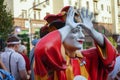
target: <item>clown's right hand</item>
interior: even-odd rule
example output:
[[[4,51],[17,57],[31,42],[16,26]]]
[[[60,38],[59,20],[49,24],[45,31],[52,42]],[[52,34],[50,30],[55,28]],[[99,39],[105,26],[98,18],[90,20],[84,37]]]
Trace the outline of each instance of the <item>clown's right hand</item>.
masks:
[[[75,28],[81,24],[82,23],[76,23],[74,17],[75,19],[75,12],[74,8],[70,6],[69,10],[68,10],[66,19],[65,26],[59,29],[60,35],[61,33],[62,41],[64,41],[64,40],[69,33],[73,28]]]
[[[66,22],[66,26],[68,26],[72,29],[77,27],[77,26],[81,24],[82,23],[76,23],[75,20],[75,9],[74,8],[70,6],[70,7],[67,13]]]

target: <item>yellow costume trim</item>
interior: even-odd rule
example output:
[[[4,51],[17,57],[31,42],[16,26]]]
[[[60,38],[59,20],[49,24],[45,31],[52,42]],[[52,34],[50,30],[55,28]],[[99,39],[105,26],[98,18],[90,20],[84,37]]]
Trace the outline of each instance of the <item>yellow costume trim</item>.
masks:
[[[105,59],[107,57],[106,50],[107,49],[101,49],[101,48],[98,44],[97,46],[103,59]]]
[[[80,69],[81,75],[88,79],[89,75],[84,65],[79,67],[81,68]]]
[[[47,80],[48,78],[48,76],[47,75],[43,77],[38,76],[40,75],[35,75],[35,80]]]
[[[85,67],[85,65],[81,66],[80,65],[80,69],[81,75],[88,79],[89,75]],[[81,51],[77,51],[76,55],[78,58],[83,58],[83,55],[79,52]],[[80,59],[79,59],[79,63],[82,63]]]
[[[67,62],[66,65],[67,65],[66,74],[67,80],[73,80],[74,78],[73,70],[71,65],[70,62],[70,58],[66,55]]]
[[[67,69],[66,70],[66,74],[67,80],[73,80],[75,76],[74,75],[72,65],[71,65],[69,56],[66,55],[65,52],[63,45],[62,44],[61,49],[62,55],[63,57],[66,61]],[[84,76],[87,80],[89,76],[89,75],[85,67],[85,65],[81,66],[80,67],[80,71],[82,76]],[[81,51],[76,51],[76,57],[81,58],[83,58],[83,55],[79,52]],[[79,59],[79,63],[81,63],[80,60],[82,59]],[[59,79],[55,79],[53,80],[57,80]]]

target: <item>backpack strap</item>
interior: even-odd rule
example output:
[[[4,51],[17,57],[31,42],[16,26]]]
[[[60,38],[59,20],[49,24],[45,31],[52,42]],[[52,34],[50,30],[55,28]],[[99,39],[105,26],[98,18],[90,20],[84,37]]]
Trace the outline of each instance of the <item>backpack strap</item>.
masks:
[[[12,51],[9,57],[9,66],[10,72],[12,75],[11,66],[11,59]]]

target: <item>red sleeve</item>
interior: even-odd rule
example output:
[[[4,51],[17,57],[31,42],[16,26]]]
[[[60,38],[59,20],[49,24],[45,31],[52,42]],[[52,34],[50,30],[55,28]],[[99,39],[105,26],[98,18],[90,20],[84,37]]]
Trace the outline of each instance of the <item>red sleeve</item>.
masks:
[[[55,31],[54,31],[48,34],[40,40],[37,44],[35,48],[35,69],[34,67],[35,75],[38,75],[43,76],[47,75],[49,69],[50,72],[50,70],[52,71],[56,69],[65,69],[65,65],[62,63],[65,63],[61,54],[61,39],[60,34],[57,30]]]
[[[98,53],[98,54],[100,57],[105,66],[110,67],[114,67],[115,60],[116,56],[116,50],[114,46],[113,47],[109,40],[105,37],[104,38],[104,42],[105,46],[104,44],[105,47],[103,48],[99,46],[95,43]],[[106,56],[105,58],[103,55],[104,53]]]
[[[106,80],[108,73],[113,70],[115,62],[116,54],[116,50],[112,45],[107,39],[108,38],[104,38],[104,42],[105,46],[104,44],[105,47],[100,47],[95,41],[96,48],[92,48],[87,50],[82,51],[83,54],[86,58],[86,64],[87,62],[86,67],[87,69],[91,78],[95,80],[99,80],[97,79],[102,80]],[[106,57],[105,57],[102,55],[103,53],[106,54]]]

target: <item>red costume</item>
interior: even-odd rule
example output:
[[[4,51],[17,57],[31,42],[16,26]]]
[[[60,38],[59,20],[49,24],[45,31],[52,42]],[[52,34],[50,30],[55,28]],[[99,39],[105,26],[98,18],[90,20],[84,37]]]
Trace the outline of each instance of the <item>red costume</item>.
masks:
[[[93,48],[86,50],[81,51],[81,53],[76,54],[76,57],[72,58],[68,57],[64,52],[64,48],[62,49],[62,44],[61,37],[59,31],[58,32],[57,30],[50,33],[41,39],[37,44],[35,50],[35,61],[34,66],[35,76],[35,80],[73,80],[75,76],[79,75],[83,75],[88,80],[106,80],[108,73],[113,69],[115,61],[116,54],[116,50],[114,48],[106,38],[104,38],[104,41],[105,47],[103,48],[97,45],[97,44],[95,41],[96,47],[97,48]],[[82,65],[81,64],[84,60],[86,63]],[[65,54],[65,56],[64,56],[61,54]],[[104,56],[105,56],[107,57],[105,58]],[[82,54],[83,56],[80,55]],[[104,55],[102,54],[106,54]],[[65,57],[65,60],[64,58]]]

